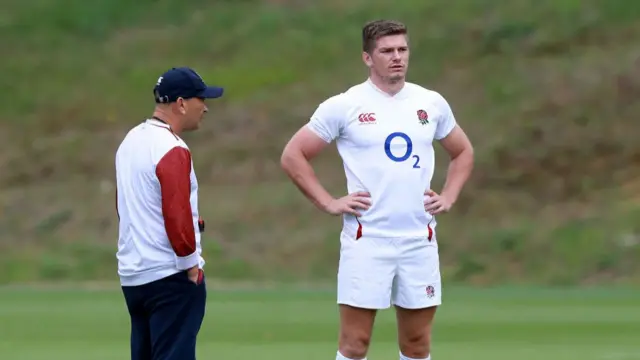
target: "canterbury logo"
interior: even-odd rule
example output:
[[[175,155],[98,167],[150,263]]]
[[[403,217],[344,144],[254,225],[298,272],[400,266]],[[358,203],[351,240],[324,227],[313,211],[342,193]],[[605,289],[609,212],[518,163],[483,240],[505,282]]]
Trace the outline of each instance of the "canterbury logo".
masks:
[[[375,113],[361,113],[358,118],[361,123],[376,122]]]

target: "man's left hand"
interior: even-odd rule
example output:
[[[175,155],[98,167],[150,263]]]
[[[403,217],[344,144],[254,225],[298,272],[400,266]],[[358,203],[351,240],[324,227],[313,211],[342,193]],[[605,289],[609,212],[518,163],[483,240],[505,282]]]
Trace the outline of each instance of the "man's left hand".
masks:
[[[202,269],[200,269],[198,265],[197,265],[189,269],[188,270],[188,276],[189,280],[193,282],[194,284],[198,285],[202,282],[203,273]]]
[[[448,212],[451,208],[453,204],[446,196],[440,195],[430,189],[423,194],[429,197],[424,200],[424,205],[425,211],[432,215],[436,215],[442,213]]]

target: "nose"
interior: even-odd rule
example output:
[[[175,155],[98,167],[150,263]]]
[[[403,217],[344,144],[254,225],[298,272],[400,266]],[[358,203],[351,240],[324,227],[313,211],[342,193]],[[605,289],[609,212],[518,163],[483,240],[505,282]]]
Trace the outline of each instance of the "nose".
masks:
[[[401,59],[400,52],[400,51],[396,49],[396,50],[393,51],[392,59],[395,60],[399,60]]]
[[[208,112],[208,107],[209,106],[205,105],[203,111],[204,113]]]

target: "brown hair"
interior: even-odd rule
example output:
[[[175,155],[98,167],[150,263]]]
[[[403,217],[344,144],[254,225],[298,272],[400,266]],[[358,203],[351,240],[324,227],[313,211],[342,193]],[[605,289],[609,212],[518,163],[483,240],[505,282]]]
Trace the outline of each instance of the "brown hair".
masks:
[[[393,35],[407,35],[407,28],[403,23],[391,20],[376,20],[366,23],[362,30],[362,39],[363,51],[369,53],[376,47],[376,41],[382,37]]]

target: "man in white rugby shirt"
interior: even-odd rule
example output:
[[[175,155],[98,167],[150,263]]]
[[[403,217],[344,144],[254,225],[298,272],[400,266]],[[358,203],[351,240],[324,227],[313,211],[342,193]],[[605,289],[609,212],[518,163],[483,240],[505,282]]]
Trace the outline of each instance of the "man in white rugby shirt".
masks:
[[[439,93],[405,81],[409,57],[406,26],[396,21],[378,20],[366,24],[363,29],[363,61],[369,69],[369,79],[327,99],[319,105],[309,122],[292,137],[284,149],[281,159],[282,168],[309,200],[328,214],[343,216],[337,299],[340,310],[340,334],[336,360],[366,359],[376,312],[394,305],[397,314],[400,360],[429,360],[432,322],[442,294],[435,215],[447,212],[456,201],[473,168],[473,148],[467,136],[457,122],[447,101]],[[347,179],[348,195],[335,199],[319,182],[309,162],[335,140],[343,162]],[[434,171],[434,140],[438,140],[451,159],[445,184],[440,194],[431,190],[431,182]]]

